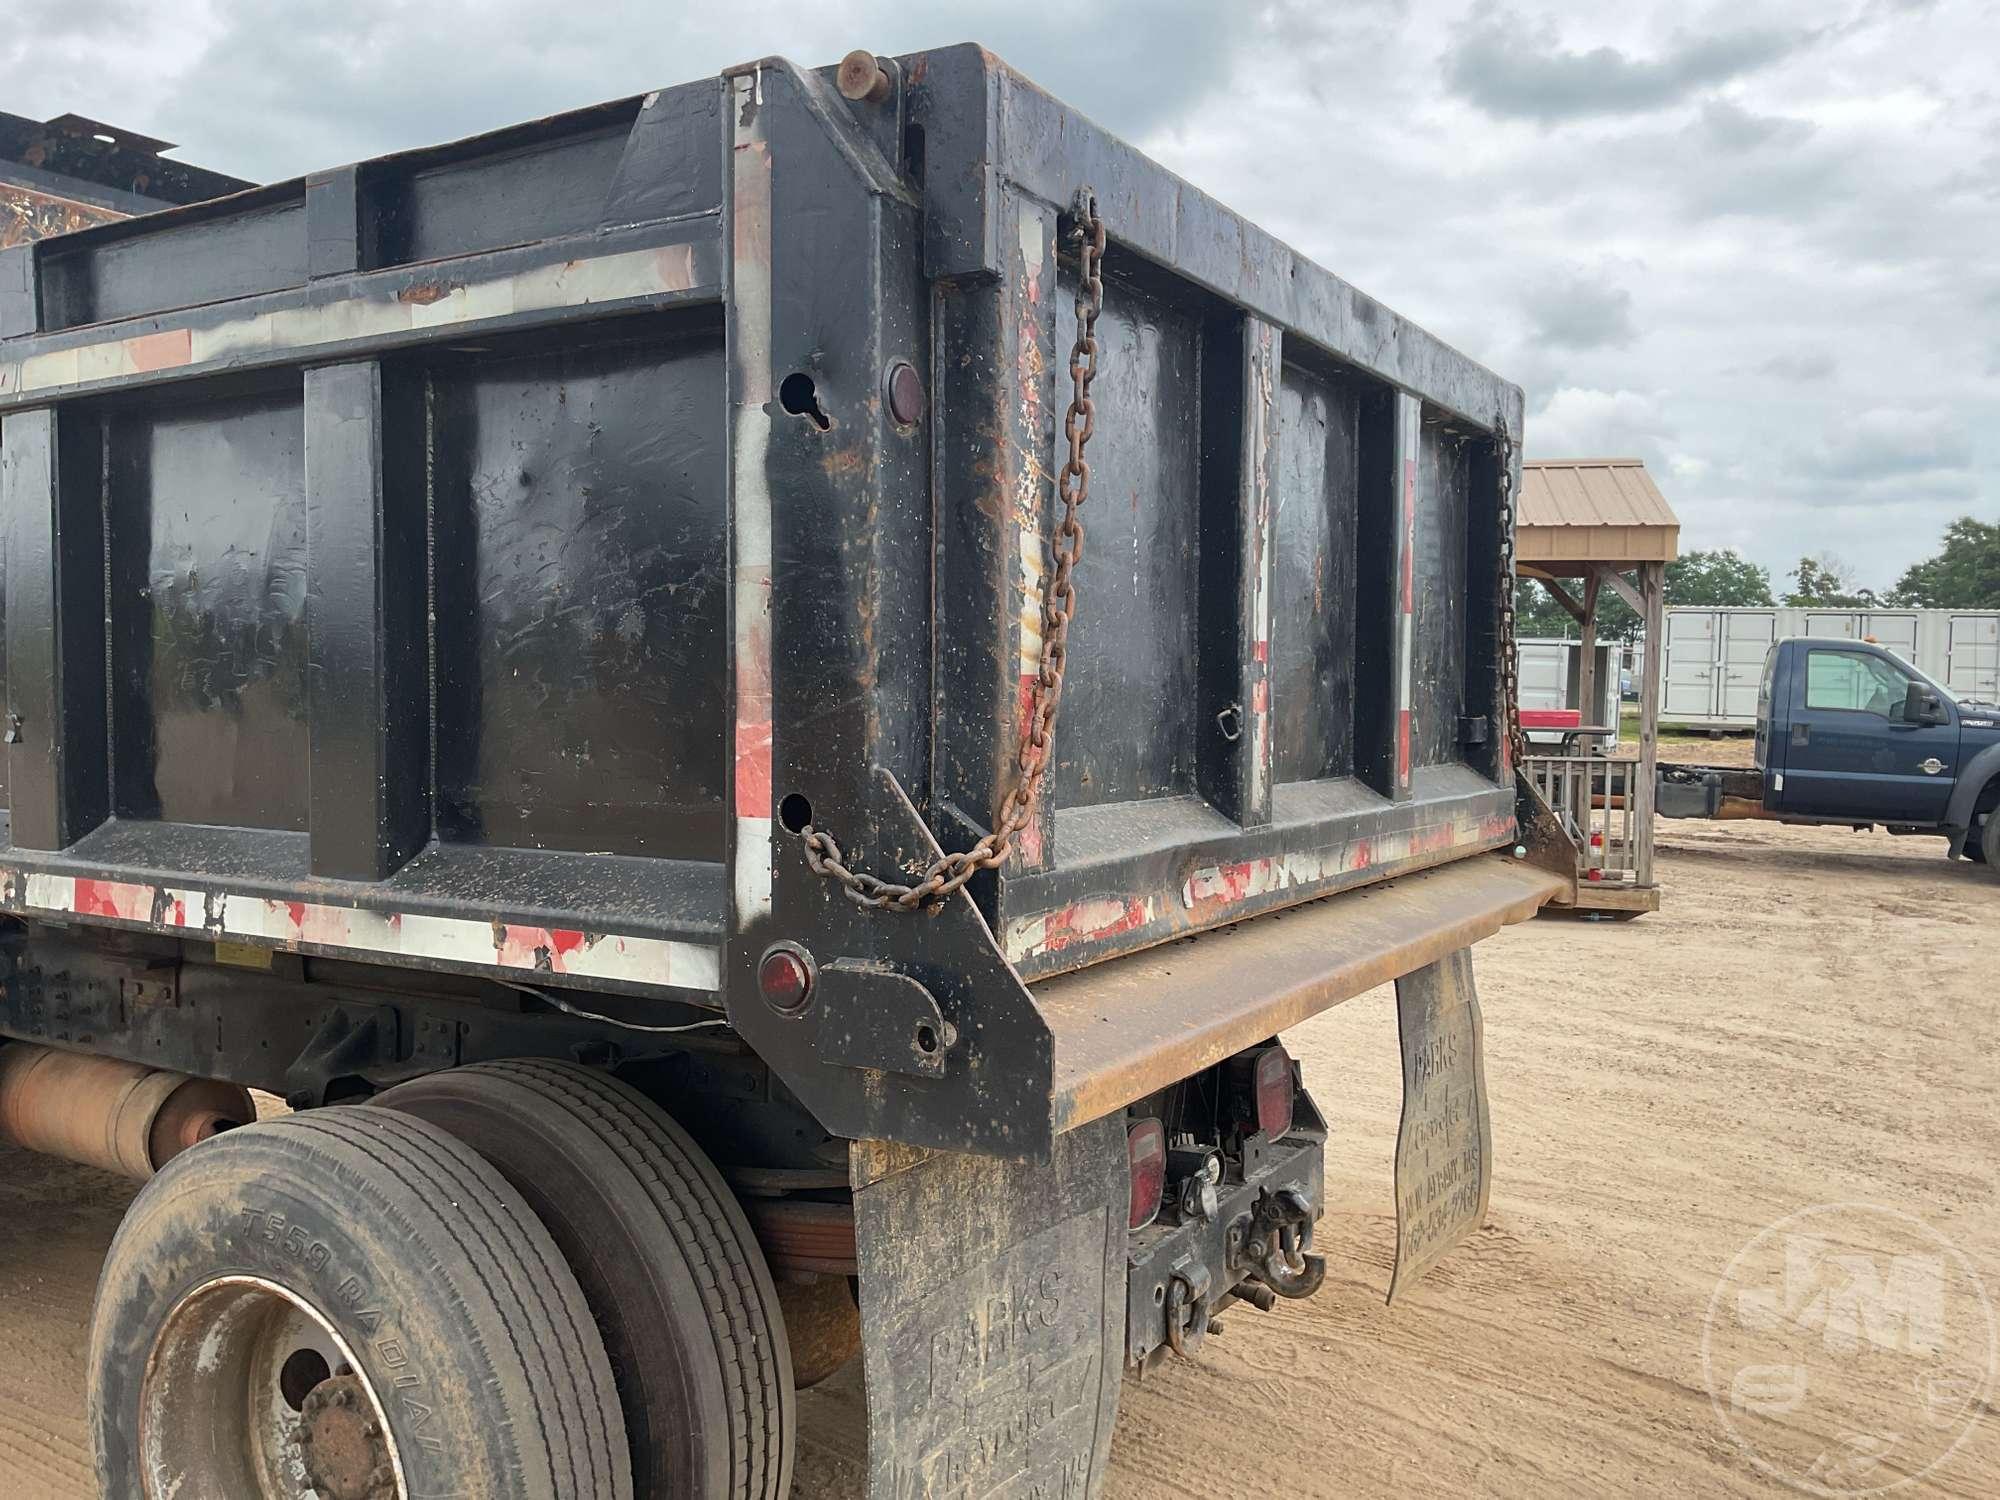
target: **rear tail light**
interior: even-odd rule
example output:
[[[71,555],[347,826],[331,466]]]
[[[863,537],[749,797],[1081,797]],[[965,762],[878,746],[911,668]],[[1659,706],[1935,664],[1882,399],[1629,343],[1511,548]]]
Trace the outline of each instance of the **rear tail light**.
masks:
[[[769,947],[759,960],[757,979],[760,990],[769,1005],[783,1015],[794,1016],[802,1012],[810,998],[813,981],[813,969],[809,955],[795,945],[780,942]]]
[[[1166,1183],[1167,1147],[1164,1128],[1161,1120],[1149,1118],[1133,1121],[1128,1130],[1128,1162],[1130,1174],[1130,1201],[1129,1228],[1135,1230],[1145,1227],[1155,1219],[1161,1207]]]
[[[1273,1045],[1257,1056],[1253,1071],[1253,1089],[1258,1129],[1275,1141],[1290,1132],[1293,1123],[1296,1085],[1292,1059],[1281,1045]]]

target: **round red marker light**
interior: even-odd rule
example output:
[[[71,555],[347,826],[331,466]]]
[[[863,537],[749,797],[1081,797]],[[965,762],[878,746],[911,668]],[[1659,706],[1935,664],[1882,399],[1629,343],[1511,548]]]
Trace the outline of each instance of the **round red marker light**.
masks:
[[[808,1002],[813,981],[813,969],[808,955],[793,946],[780,944],[768,949],[760,960],[757,973],[760,991],[768,1003],[780,1013],[790,1015],[800,1013]]]
[[[886,381],[890,412],[895,422],[903,427],[915,424],[924,413],[927,400],[922,378],[915,366],[907,361],[896,361],[889,368]]]

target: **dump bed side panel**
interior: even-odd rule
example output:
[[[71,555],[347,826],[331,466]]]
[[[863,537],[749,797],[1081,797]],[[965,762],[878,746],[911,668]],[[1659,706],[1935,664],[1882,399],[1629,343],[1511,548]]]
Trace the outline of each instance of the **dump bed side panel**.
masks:
[[[1033,980],[1180,934],[1494,846],[1511,835],[1496,657],[1501,462],[1513,469],[1520,393],[1195,191],[976,49],[951,49],[908,61],[911,120],[921,131],[927,269],[940,289],[934,367],[1018,372],[989,407],[948,401],[938,411],[938,494],[946,516],[984,519],[957,529],[938,561],[938,746],[933,811],[961,843],[977,835],[1013,780],[1040,648],[1040,571],[1047,555],[1076,321],[1073,229],[1079,193],[1094,192],[1112,240],[1098,329],[1090,490],[1050,795],[991,888],[974,887],[1011,963]]]
[[[720,82],[710,81],[33,246],[26,328],[0,348],[0,449],[6,468],[10,707],[17,714],[4,901],[18,911],[395,962],[711,999],[720,981],[728,645]]]

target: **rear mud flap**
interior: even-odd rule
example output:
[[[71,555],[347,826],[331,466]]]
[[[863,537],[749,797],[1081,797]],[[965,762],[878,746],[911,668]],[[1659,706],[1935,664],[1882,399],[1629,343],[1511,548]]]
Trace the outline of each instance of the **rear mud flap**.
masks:
[[[1483,1059],[1483,1024],[1474,984],[1470,948],[1462,948],[1396,981],[1404,1091],[1396,1155],[1397,1255],[1388,1298],[1391,1302],[1485,1219],[1489,1202],[1492,1152]]]
[[[1057,1138],[1051,1162],[1034,1163],[859,1143],[854,1147],[857,1253],[861,1287],[870,1500],[1089,1500],[1101,1493],[1122,1376],[1127,1228],[1116,1217],[1130,1195],[1123,1119],[1114,1115]]]

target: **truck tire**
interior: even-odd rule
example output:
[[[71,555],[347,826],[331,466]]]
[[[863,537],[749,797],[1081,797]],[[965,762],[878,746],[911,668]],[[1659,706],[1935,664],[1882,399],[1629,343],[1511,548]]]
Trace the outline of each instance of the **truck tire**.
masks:
[[[2000,807],[1986,813],[1979,835],[1978,846],[1982,862],[1992,871],[2000,875]],[[1969,835],[1968,850],[1971,846],[1971,839]]]
[[[387,1111],[345,1107],[237,1128],[173,1159],[137,1197],[115,1237],[100,1279],[88,1363],[88,1416],[101,1492],[118,1497],[223,1496],[244,1500],[463,1494],[519,1500],[626,1500],[632,1493],[623,1422],[607,1356],[574,1277],[522,1198],[475,1153],[424,1122]]]
[[[796,1399],[784,1318],[766,1260],[735,1197],[692,1138],[640,1092],[600,1071],[551,1061],[475,1064],[430,1075],[379,1095],[375,1105],[416,1114],[483,1154],[522,1193],[567,1256],[602,1331],[624,1405],[638,1500],[786,1500],[791,1488]]]

